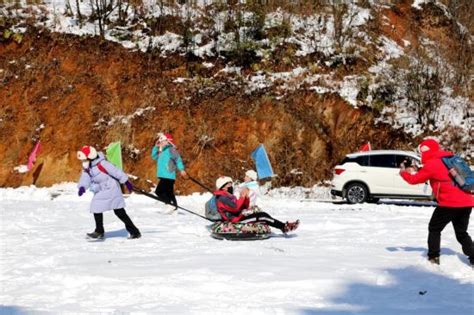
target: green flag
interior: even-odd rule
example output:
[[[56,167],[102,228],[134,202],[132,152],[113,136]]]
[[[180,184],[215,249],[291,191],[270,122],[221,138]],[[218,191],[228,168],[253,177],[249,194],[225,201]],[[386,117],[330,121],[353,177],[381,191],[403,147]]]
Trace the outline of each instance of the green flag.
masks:
[[[121,151],[121,143],[122,142],[118,141],[109,144],[106,150],[106,156],[107,160],[120,169],[123,170],[122,158]]]

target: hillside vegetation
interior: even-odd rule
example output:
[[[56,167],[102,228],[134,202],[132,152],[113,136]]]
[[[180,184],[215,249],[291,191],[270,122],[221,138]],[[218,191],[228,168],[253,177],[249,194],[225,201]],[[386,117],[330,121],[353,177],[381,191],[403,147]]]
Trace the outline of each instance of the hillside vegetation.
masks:
[[[45,1],[1,2],[0,29],[0,123],[2,164],[0,168],[0,186],[28,184],[46,185],[77,179],[79,166],[74,154],[84,143],[103,148],[112,141],[122,140],[126,171],[141,178],[154,180],[154,164],[149,155],[157,131],[168,131],[173,134],[190,173],[210,186],[218,175],[227,174],[239,178],[252,164],[249,154],[260,143],[265,144],[277,176],[275,185],[312,185],[331,178],[333,166],[346,154],[357,150],[361,144],[370,141],[374,149],[413,149],[420,137],[437,136],[444,146],[471,159],[473,150],[472,41],[472,9],[468,1],[293,1],[291,6],[285,1],[171,1],[80,0],[56,2]],[[18,173],[13,168],[25,162],[29,152],[39,139],[43,145],[36,168],[32,173]],[[178,181],[180,192],[198,191],[199,187],[185,181]]]

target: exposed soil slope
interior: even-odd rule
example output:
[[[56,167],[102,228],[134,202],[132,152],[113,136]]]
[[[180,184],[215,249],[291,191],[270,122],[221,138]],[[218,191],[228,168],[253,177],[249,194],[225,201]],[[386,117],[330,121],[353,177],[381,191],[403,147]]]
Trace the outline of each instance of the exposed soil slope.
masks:
[[[4,69],[0,99],[1,117],[0,130],[2,137],[0,148],[3,162],[0,167],[0,186],[15,186],[28,184],[45,185],[77,179],[81,168],[74,153],[84,144],[90,144],[102,149],[110,142],[121,139],[124,144],[124,160],[126,171],[143,179],[155,180],[155,166],[149,155],[156,133],[161,130],[170,131],[174,136],[190,174],[211,186],[216,176],[226,174],[239,178],[245,169],[253,166],[249,154],[260,143],[264,143],[279,177],[278,184],[289,185],[293,184],[310,185],[331,177],[332,168],[344,154],[356,150],[361,143],[370,140],[374,148],[395,148],[408,144],[404,135],[385,125],[374,126],[372,113],[365,109],[355,109],[335,95],[321,95],[311,92],[295,92],[279,100],[265,95],[249,96],[234,86],[225,82],[206,91],[205,83],[198,87],[175,83],[175,78],[188,72],[190,65],[179,57],[157,58],[127,50],[113,43],[102,42],[95,38],[81,38],[73,36],[29,31],[20,44],[14,41],[0,44],[0,68]],[[37,139],[42,140],[42,149],[34,171],[20,175],[12,169],[17,165],[23,164]],[[193,183],[180,180],[177,188],[182,193],[200,190]]]
[[[375,149],[412,149],[418,140],[405,135],[403,131],[382,123],[373,123],[383,108],[396,100],[398,86],[403,86],[400,77],[376,77],[371,90],[368,85],[373,66],[382,67],[386,60],[393,69],[410,69],[412,61],[403,57],[428,45],[425,54],[436,53],[461,75],[451,89],[472,99],[472,92],[460,83],[469,76],[472,61],[470,41],[466,39],[466,32],[439,6],[432,3],[423,4],[421,10],[412,8],[413,2],[407,0],[371,13],[371,18],[364,29],[369,40],[355,44],[359,51],[342,59],[338,55],[330,56],[315,52],[302,56],[295,55],[296,45],[288,40],[276,46],[269,57],[261,60],[245,55],[249,63],[238,69],[237,76],[231,62],[225,64],[225,56],[199,58],[195,55],[176,52],[165,57],[158,51],[143,53],[125,49],[121,45],[101,40],[97,37],[66,35],[47,31],[29,26],[25,34],[6,35],[5,31],[20,21],[1,20],[0,61],[0,154],[0,186],[49,185],[63,181],[76,181],[80,171],[80,165],[76,158],[76,151],[86,143],[103,150],[110,142],[121,140],[123,144],[125,171],[139,177],[138,183],[142,186],[148,185],[145,180],[155,181],[155,165],[149,154],[158,131],[172,132],[190,174],[212,188],[216,177],[224,174],[240,179],[246,169],[254,167],[249,155],[258,144],[264,143],[278,177],[273,180],[276,185],[312,185],[331,178],[333,166],[346,154],[355,150],[369,140]],[[426,131],[424,135],[440,135],[444,145],[457,152],[468,152],[463,129],[452,124],[443,130]],[[337,85],[351,77],[358,78],[357,109],[352,106],[340,88],[325,87],[326,92],[315,92],[326,84]],[[34,170],[28,173],[18,173],[13,167],[25,164],[29,153],[39,139],[42,143],[42,149]],[[190,181],[178,180],[177,190],[183,194],[201,189]],[[168,27],[179,26],[179,21],[169,20]],[[397,113],[391,112],[395,119],[387,120],[397,124]],[[273,29],[267,29],[267,36],[271,38]],[[253,90],[253,78],[259,86]],[[403,55],[398,59],[390,54]],[[325,76],[331,79],[318,81]]]

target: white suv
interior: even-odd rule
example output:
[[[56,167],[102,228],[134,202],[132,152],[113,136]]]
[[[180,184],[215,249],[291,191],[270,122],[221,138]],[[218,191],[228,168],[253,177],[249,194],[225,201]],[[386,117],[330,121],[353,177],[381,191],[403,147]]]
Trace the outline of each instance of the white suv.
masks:
[[[411,185],[405,182],[399,174],[399,166],[404,161],[408,161],[414,164],[420,165],[420,158],[416,153],[412,152],[392,150],[375,150],[356,153],[348,154],[342,162],[335,167],[331,188],[331,194],[334,196],[339,196],[346,199],[350,203],[376,202],[381,198],[412,199],[427,199],[431,197],[431,188],[427,183],[415,185]]]

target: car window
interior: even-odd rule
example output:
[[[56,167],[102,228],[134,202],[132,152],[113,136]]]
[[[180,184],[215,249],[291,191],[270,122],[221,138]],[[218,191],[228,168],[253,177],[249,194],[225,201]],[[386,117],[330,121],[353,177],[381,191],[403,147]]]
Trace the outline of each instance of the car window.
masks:
[[[399,168],[401,163],[402,165],[403,161],[411,161],[413,165],[415,161],[411,156],[401,155],[395,155],[395,160],[397,164],[397,168],[398,166]]]
[[[369,164],[369,160],[368,156],[360,156],[356,157],[347,157],[339,164],[342,165],[346,163],[356,163],[362,166],[368,166]]]
[[[355,162],[362,166],[368,166],[369,164],[369,156],[360,156],[356,158],[355,157]]]
[[[371,155],[370,158],[370,166],[373,167],[380,167],[393,168],[397,168],[395,157],[394,155],[382,154],[384,155]]]
[[[409,164],[414,165],[419,164],[419,161],[416,159],[410,156],[402,155],[395,155],[396,163],[397,167],[400,167],[401,163],[402,163],[405,161],[409,161]]]

